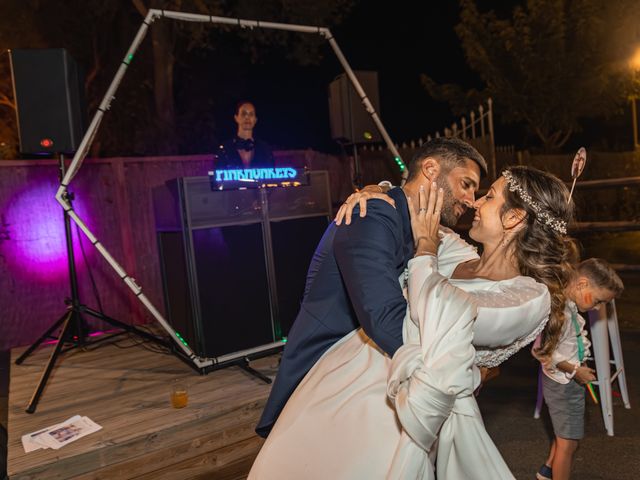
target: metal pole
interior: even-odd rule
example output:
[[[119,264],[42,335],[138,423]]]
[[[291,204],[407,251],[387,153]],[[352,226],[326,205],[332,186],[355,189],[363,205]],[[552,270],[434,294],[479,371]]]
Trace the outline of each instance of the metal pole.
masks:
[[[488,122],[490,141],[491,168],[492,181],[493,179],[494,181],[497,177],[496,154],[495,149],[495,139],[494,134],[493,115],[492,100],[490,97],[487,101],[488,105]]]
[[[637,111],[637,107],[636,105],[637,99],[636,95],[631,98],[632,117],[633,135],[634,149],[637,150],[640,145],[638,143],[638,130]]]
[[[273,251],[273,242],[270,223],[268,193],[269,194],[268,187],[261,187],[259,191],[262,218],[263,246],[268,284],[268,289],[271,312],[272,336],[273,340],[282,338],[282,331],[280,319],[279,304],[278,300],[275,261]]]
[[[70,285],[71,295],[70,299],[71,303],[71,308],[70,317],[71,327],[75,328],[76,332],[78,345],[82,348],[85,344],[85,330],[87,329],[81,316],[78,310],[80,306],[78,283],[73,244],[73,237],[70,218],[68,212],[63,210],[64,225]],[[60,175],[61,182],[65,175],[65,157],[62,153],[58,155]],[[72,205],[73,194],[65,189],[65,198],[69,205]],[[64,344],[65,338],[60,337],[59,342]]]
[[[408,170],[399,153],[370,101],[354,73],[337,43],[333,37],[329,29],[323,28],[320,33],[326,38],[350,80],[353,86],[360,98],[366,110],[372,118],[389,149],[396,159],[401,168],[402,172],[403,184],[408,174]]]

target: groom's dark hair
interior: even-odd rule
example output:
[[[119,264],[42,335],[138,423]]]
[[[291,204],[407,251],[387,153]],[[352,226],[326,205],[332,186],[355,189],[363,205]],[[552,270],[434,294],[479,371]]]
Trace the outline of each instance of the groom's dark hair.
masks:
[[[474,161],[480,167],[481,177],[486,176],[488,171],[487,164],[483,156],[472,146],[466,142],[457,138],[438,137],[423,144],[415,153],[409,165],[409,170],[408,181],[419,175],[423,160],[428,157],[432,157],[438,159],[441,167],[441,173],[447,173],[452,169],[458,166],[462,166],[467,159]]]

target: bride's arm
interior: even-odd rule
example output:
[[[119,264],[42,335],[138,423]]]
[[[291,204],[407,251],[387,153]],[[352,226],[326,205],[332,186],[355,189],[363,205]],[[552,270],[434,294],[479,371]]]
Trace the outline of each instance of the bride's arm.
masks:
[[[387,391],[394,404],[403,429],[424,450],[430,451],[443,423],[450,415],[457,399],[472,396],[476,381],[477,369],[473,369],[475,351],[471,343],[473,322],[476,312],[471,296],[450,284],[448,280],[437,272],[437,259],[430,255],[423,255],[410,260],[409,268],[408,292],[411,320],[419,326],[419,336],[409,338],[393,357],[388,378]]]
[[[447,279],[437,272],[437,259],[434,254],[437,250],[439,213],[442,202],[442,191],[438,192],[436,200],[435,188],[430,188],[428,204],[425,199],[425,192],[420,191],[417,213],[409,202],[416,246],[416,257],[409,262],[408,297],[411,319],[419,328],[419,335],[409,338],[393,357],[388,378],[388,395],[394,402],[398,416],[405,432],[423,449],[430,450],[444,421],[448,418],[458,398],[471,396],[474,388],[473,360],[475,352],[471,343],[472,333],[471,328],[476,311],[470,296],[450,284]]]

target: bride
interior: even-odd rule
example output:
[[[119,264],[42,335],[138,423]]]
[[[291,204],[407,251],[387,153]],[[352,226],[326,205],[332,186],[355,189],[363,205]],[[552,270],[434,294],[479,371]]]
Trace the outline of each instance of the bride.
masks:
[[[572,242],[565,237],[567,223],[572,219],[572,205],[567,205],[568,191],[557,177],[528,167],[514,167],[506,171],[476,203],[470,236],[484,247],[481,258],[459,265],[450,280],[438,274],[435,254],[444,234],[438,230],[444,193],[433,185],[420,193],[419,198],[408,199],[415,245],[415,257],[410,261],[405,277],[409,307],[403,329],[404,345],[389,359],[361,329],[351,332],[326,352],[301,382],[289,400],[259,454],[248,477],[252,479],[434,479],[514,478],[485,430],[473,393],[480,383],[479,366],[497,366],[535,338],[549,320],[539,352],[542,356],[553,350],[562,327],[565,284],[571,272]]]

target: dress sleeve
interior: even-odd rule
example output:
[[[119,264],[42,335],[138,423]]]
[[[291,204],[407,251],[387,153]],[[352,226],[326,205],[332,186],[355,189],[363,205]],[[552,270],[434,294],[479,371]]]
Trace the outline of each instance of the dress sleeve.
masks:
[[[522,348],[533,341],[546,325],[550,311],[550,296],[546,286],[528,277],[519,277],[511,283],[500,284],[497,290],[479,290],[471,293],[478,308],[478,313],[474,326],[474,338],[473,342],[476,349],[476,362],[477,366],[493,367],[498,365],[506,360]]]
[[[472,246],[464,240],[456,233],[452,230],[445,227],[440,227],[440,243],[438,249],[437,269],[444,276],[450,278],[458,265],[465,262],[479,258],[476,248]]]
[[[475,352],[472,342],[474,320],[479,313],[475,296],[451,285],[450,281],[438,272],[438,260],[431,256],[421,256],[410,260],[408,290],[411,322],[419,325],[419,339],[413,338],[398,349],[391,362],[387,385],[388,396],[393,401],[403,430],[389,469],[388,478],[436,478],[432,470],[428,476],[416,460],[437,446],[438,478],[491,478],[510,479],[514,478],[486,431],[473,393],[475,381],[473,367]]]
[[[471,296],[462,290],[452,286],[447,279],[437,272],[437,258],[430,256],[420,256],[409,261],[409,274],[408,293],[411,321],[419,325],[420,339],[412,338],[399,349],[393,357],[387,384],[389,397],[394,400],[397,413],[404,430],[414,443],[424,450],[430,450],[444,421],[449,417],[457,399],[472,395],[474,388],[473,362],[475,353],[472,343],[472,326],[476,311]]]

